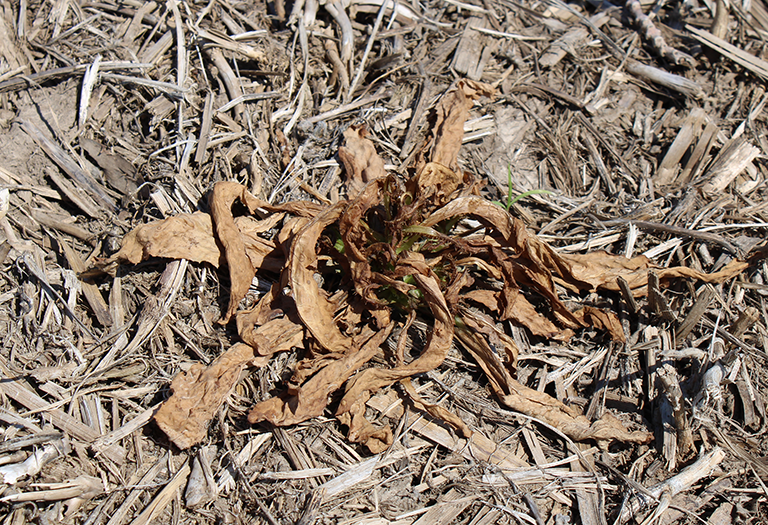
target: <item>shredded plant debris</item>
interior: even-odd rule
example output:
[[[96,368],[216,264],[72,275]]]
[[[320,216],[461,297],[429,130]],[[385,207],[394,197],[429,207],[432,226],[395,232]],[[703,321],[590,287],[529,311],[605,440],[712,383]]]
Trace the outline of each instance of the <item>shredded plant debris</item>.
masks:
[[[591,3],[556,0],[383,0],[91,1],[27,0],[2,3],[0,12],[0,512],[2,524],[264,523],[398,525],[456,524],[757,524],[767,522],[768,250],[768,112],[765,0]]]

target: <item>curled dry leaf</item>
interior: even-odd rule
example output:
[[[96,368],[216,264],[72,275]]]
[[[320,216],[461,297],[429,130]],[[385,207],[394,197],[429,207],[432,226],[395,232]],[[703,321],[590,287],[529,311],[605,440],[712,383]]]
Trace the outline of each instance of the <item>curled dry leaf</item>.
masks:
[[[250,412],[248,418],[251,423],[266,421],[278,426],[292,425],[322,415],[327,405],[329,396],[343,385],[351,375],[372,358],[389,335],[393,326],[373,334],[369,331],[363,337],[368,339],[351,347],[347,353],[338,359],[328,360],[318,372],[301,385],[281,396],[272,398],[257,404]]]
[[[365,443],[372,452],[385,450],[392,442],[391,429],[375,429],[365,418],[365,404],[373,392],[407,377],[432,370],[444,362],[453,338],[454,324],[437,279],[424,263],[421,269],[425,273],[415,273],[413,276],[434,318],[434,325],[425,348],[418,358],[408,364],[390,369],[370,368],[355,376],[348,384],[337,411],[337,418],[349,428],[349,436],[351,440]]]
[[[230,298],[228,308],[221,322],[225,325],[237,309],[238,304],[245,296],[256,273],[256,269],[252,264],[246,253],[245,244],[240,232],[235,223],[232,211],[232,206],[236,200],[240,200],[254,212],[259,203],[239,184],[230,182],[222,182],[215,185],[210,197],[209,202],[212,217],[219,242],[222,244],[228,264],[230,279]]]
[[[381,199],[380,194],[385,186],[385,181],[381,179],[366,186],[344,211],[339,221],[339,230],[344,249],[345,261],[349,271],[354,288],[358,295],[371,306],[378,306],[378,299],[375,294],[373,280],[377,278],[388,283],[395,281],[379,274],[375,276],[371,266],[371,250],[386,250],[379,255],[387,257],[387,261],[391,262],[392,254],[386,251],[388,247],[381,243],[368,243],[371,234],[366,227],[366,214],[374,207],[378,205]]]
[[[527,230],[522,222],[508,214],[505,210],[479,197],[467,196],[452,201],[432,214],[422,225],[432,226],[455,217],[470,217],[483,221],[502,235],[508,246],[514,249],[517,255],[527,259],[531,262],[523,273],[533,279],[543,292],[554,291],[553,275],[559,277],[558,282],[573,290],[586,291],[606,290],[620,291],[616,278],[623,277],[638,297],[647,294],[647,269],[656,269],[660,280],[665,281],[681,277],[696,279],[710,283],[719,283],[737,275],[749,266],[749,262],[734,260],[719,271],[708,274],[686,267],[660,268],[642,254],[631,259],[601,251],[584,254],[558,254],[551,247]]]
[[[532,304],[521,294],[515,290],[513,294],[513,298],[505,300],[506,306],[502,311],[501,320],[512,320],[531,331],[533,335],[555,340],[562,341],[570,339],[574,332],[571,328],[559,328],[554,322],[538,312]]]
[[[136,264],[152,257],[161,257],[173,259],[185,259],[197,262],[207,262],[218,268],[222,261],[222,254],[213,234],[213,224],[210,214],[197,212],[192,214],[182,214],[168,218],[164,220],[140,226],[127,234],[123,239],[120,250],[113,255],[106,263],[125,262]]]
[[[245,296],[257,269],[278,272],[283,268],[284,263],[273,242],[266,240],[259,235],[274,226],[284,212],[296,215],[298,221],[318,215],[325,208],[320,205],[307,202],[293,202],[278,206],[273,206],[255,197],[242,185],[232,182],[220,182],[215,185],[209,199],[211,213],[180,214],[157,222],[140,226],[125,236],[120,250],[102,264],[103,270],[109,270],[115,263],[128,262],[135,264],[152,257],[160,257],[174,259],[185,259],[196,262],[207,262],[218,268],[224,262],[228,267],[232,283],[229,305],[222,322],[226,323],[235,311],[240,300]],[[252,213],[259,209],[273,213],[271,217],[260,221],[250,217],[233,217],[232,205],[239,199]]]
[[[435,121],[430,138],[422,153],[423,157],[416,167],[419,173],[422,169],[423,163],[433,162],[444,166],[457,173],[461,173],[457,161],[458,156],[464,135],[464,126],[474,101],[482,97],[492,97],[495,93],[494,88],[486,84],[466,79],[461,79],[442,96],[435,109]]]
[[[337,221],[342,212],[345,203],[339,203],[318,216],[298,232],[292,242],[289,261],[290,269],[290,284],[298,313],[307,328],[320,345],[332,352],[342,352],[351,346],[350,338],[342,334],[334,320],[337,305],[333,304],[314,278],[317,268],[316,246],[319,238],[326,227]]]
[[[233,346],[207,367],[195,363],[189,370],[178,375],[172,381],[171,388],[173,395],[162,404],[154,416],[155,421],[175,445],[182,449],[188,448],[202,441],[206,436],[208,423],[236,384],[245,365],[254,358],[253,347],[240,343]]]
[[[428,201],[436,205],[441,206],[448,202],[463,182],[463,177],[457,173],[437,163],[431,162],[425,165],[418,173],[414,179],[411,190],[417,197],[419,201]]]
[[[213,221],[208,213],[197,212],[193,213],[181,213],[163,220],[140,226],[124,237],[119,250],[104,262],[105,267],[117,262],[137,264],[152,257],[162,257],[168,259],[185,259],[189,261],[210,263],[217,268],[226,262],[226,258],[213,232]],[[250,217],[236,217],[234,221],[243,238],[246,253],[253,267],[271,271],[279,271],[284,263],[273,255],[276,246],[258,235],[268,229],[263,223],[271,224],[272,220],[258,221]]]
[[[472,331],[464,329],[456,331],[458,338],[477,361],[487,376],[494,392],[502,403],[511,409],[538,419],[554,427],[576,441],[593,439],[603,446],[614,440],[636,443],[648,443],[653,437],[653,433],[642,431],[629,431],[614,416],[607,412],[599,419],[593,422],[574,408],[569,407],[546,393],[535,390],[523,385],[513,378],[485,340]]]
[[[416,391],[408,377],[400,381],[400,383],[409,397],[416,407],[437,419],[444,421],[461,433],[463,437],[470,438],[473,433],[467,424],[458,416],[439,405],[426,402]]]
[[[609,254],[603,251],[584,254],[565,254],[559,255],[567,270],[561,277],[565,279],[564,286],[575,285],[577,289],[620,291],[617,279],[621,277],[626,280],[634,296],[641,297],[647,295],[648,269],[654,269],[662,283],[678,278],[690,278],[709,283],[719,283],[734,277],[750,266],[747,261],[733,260],[719,271],[708,274],[686,267],[660,268],[643,255],[628,259],[624,256]]]
[[[620,321],[618,317],[615,313],[589,306],[587,306],[573,313],[578,317],[584,319],[585,324],[604,331],[608,333],[614,341],[622,343],[626,342],[626,338]]]
[[[255,321],[246,313],[242,315],[238,314],[236,320],[239,334],[243,341],[252,347],[256,355],[263,356],[270,356],[275,353],[286,351],[302,345],[304,337],[304,327],[293,319],[286,317],[276,318],[257,327]]]
[[[511,409],[541,420],[562,432],[572,439],[578,441],[593,439],[603,447],[615,440],[628,443],[649,443],[653,438],[653,433],[644,431],[630,431],[617,419],[609,412],[605,412],[601,418],[591,422],[587,417],[581,414],[575,409],[567,406],[558,400],[545,393],[532,389],[520,383],[515,379],[506,386],[508,393],[498,396],[501,402]]]
[[[213,223],[210,215],[200,212],[189,214],[181,214],[156,222],[140,226],[124,237],[120,250],[103,263],[105,269],[118,262],[128,262],[136,264],[152,257],[158,257],[172,259],[184,259],[195,262],[207,262],[217,268],[226,263],[226,258],[213,232]],[[264,229],[262,222],[248,217],[236,217],[234,222],[242,237],[247,257],[253,267],[269,271],[279,271],[283,265],[282,258],[275,254],[276,247],[273,243],[258,236]]]
[[[472,316],[464,314],[461,319],[461,323],[456,330],[456,337],[475,360],[488,378],[495,393],[501,392],[501,385],[506,385],[514,380],[508,367],[504,365],[498,355],[490,346],[485,339],[478,334],[479,328],[472,318]],[[509,354],[516,356],[519,350],[515,347]]]
[[[367,138],[368,131],[366,125],[352,125],[343,132],[345,143],[338,151],[339,158],[344,165],[347,178],[347,189],[350,197],[356,197],[367,182],[387,176],[384,167],[384,162],[378,154],[372,141]]]
[[[484,335],[489,344],[493,346],[496,352],[504,356],[504,366],[510,373],[514,374],[517,366],[517,361],[519,354],[519,349],[513,338],[507,334],[498,326],[493,318],[479,312],[475,309],[471,309],[463,307],[459,309],[459,311],[463,324],[478,333]]]

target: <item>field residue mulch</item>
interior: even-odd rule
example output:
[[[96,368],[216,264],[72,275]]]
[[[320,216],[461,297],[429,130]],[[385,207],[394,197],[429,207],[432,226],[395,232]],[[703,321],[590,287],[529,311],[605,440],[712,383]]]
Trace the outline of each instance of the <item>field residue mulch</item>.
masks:
[[[768,20],[764,2],[594,5],[541,2],[411,2],[181,3],[122,3],[22,2],[4,6],[0,26],[0,284],[1,376],[0,507],[10,523],[398,523],[760,523],[766,519],[765,370],[768,348],[765,249],[767,63],[762,60]]]

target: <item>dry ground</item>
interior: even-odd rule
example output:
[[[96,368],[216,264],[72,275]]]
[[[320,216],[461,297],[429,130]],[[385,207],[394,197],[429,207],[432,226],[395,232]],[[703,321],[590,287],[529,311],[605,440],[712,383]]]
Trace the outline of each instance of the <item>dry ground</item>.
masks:
[[[765,399],[768,353],[768,268],[763,261],[767,221],[766,52],[768,13],[764,2],[629,3],[621,6],[522,0],[396,2],[398,15],[371,0],[317,7],[269,2],[22,1],[0,2],[0,319],[2,523],[375,523],[641,523],[765,523],[768,474]],[[655,433],[651,443],[574,441],[556,428],[504,406],[469,353],[458,343],[439,367],[413,379],[422,397],[459,415],[474,432],[473,443],[419,409],[402,387],[387,389],[368,402],[368,418],[394,428],[394,444],[378,455],[346,437],[347,428],[333,417],[340,395],[333,395],[323,416],[285,427],[247,423],[252,405],[284,390],[305,350],[301,345],[241,373],[237,386],[213,415],[203,443],[180,451],[151,420],[158,405],[170,396],[170,380],[196,363],[209,364],[240,339],[234,324],[220,325],[230,293],[230,274],[209,264],[152,258],[109,275],[92,270],[138,225],[209,207],[207,195],[217,181],[236,181],[271,205],[304,199],[327,205],[345,199],[351,186],[337,154],[348,126],[363,123],[388,172],[406,179],[435,123],[434,107],[460,77],[492,85],[497,94],[475,101],[468,118],[458,165],[478,179],[480,196],[498,202],[536,189],[510,206],[510,213],[561,254],[644,254],[660,267],[681,266],[712,274],[738,259],[749,263],[739,275],[712,284],[680,277],[647,286],[648,294],[558,291],[568,309],[590,305],[614,312],[627,341],[616,344],[600,329],[586,328],[556,342],[508,320],[495,325],[519,350],[516,379],[595,420],[608,411],[633,430]],[[255,305],[279,275],[260,270],[240,309]],[[547,304],[530,293],[533,306],[546,313]],[[391,351],[373,359],[386,367]],[[346,11],[352,33],[341,33]],[[671,478],[683,485],[658,485]]]

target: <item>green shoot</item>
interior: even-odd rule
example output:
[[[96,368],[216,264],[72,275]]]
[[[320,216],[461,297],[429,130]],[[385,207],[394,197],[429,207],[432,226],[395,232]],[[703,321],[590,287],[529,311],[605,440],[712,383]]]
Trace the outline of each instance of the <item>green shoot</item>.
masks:
[[[513,205],[522,199],[532,195],[543,194],[552,194],[553,192],[541,189],[536,189],[530,190],[513,197],[512,192],[512,175],[511,166],[508,166],[508,196],[506,204],[499,201],[491,201],[494,203],[505,209],[508,213]]]
[[[343,239],[339,238],[334,244],[334,249],[336,249],[340,254],[344,254],[344,250],[345,250]]]

